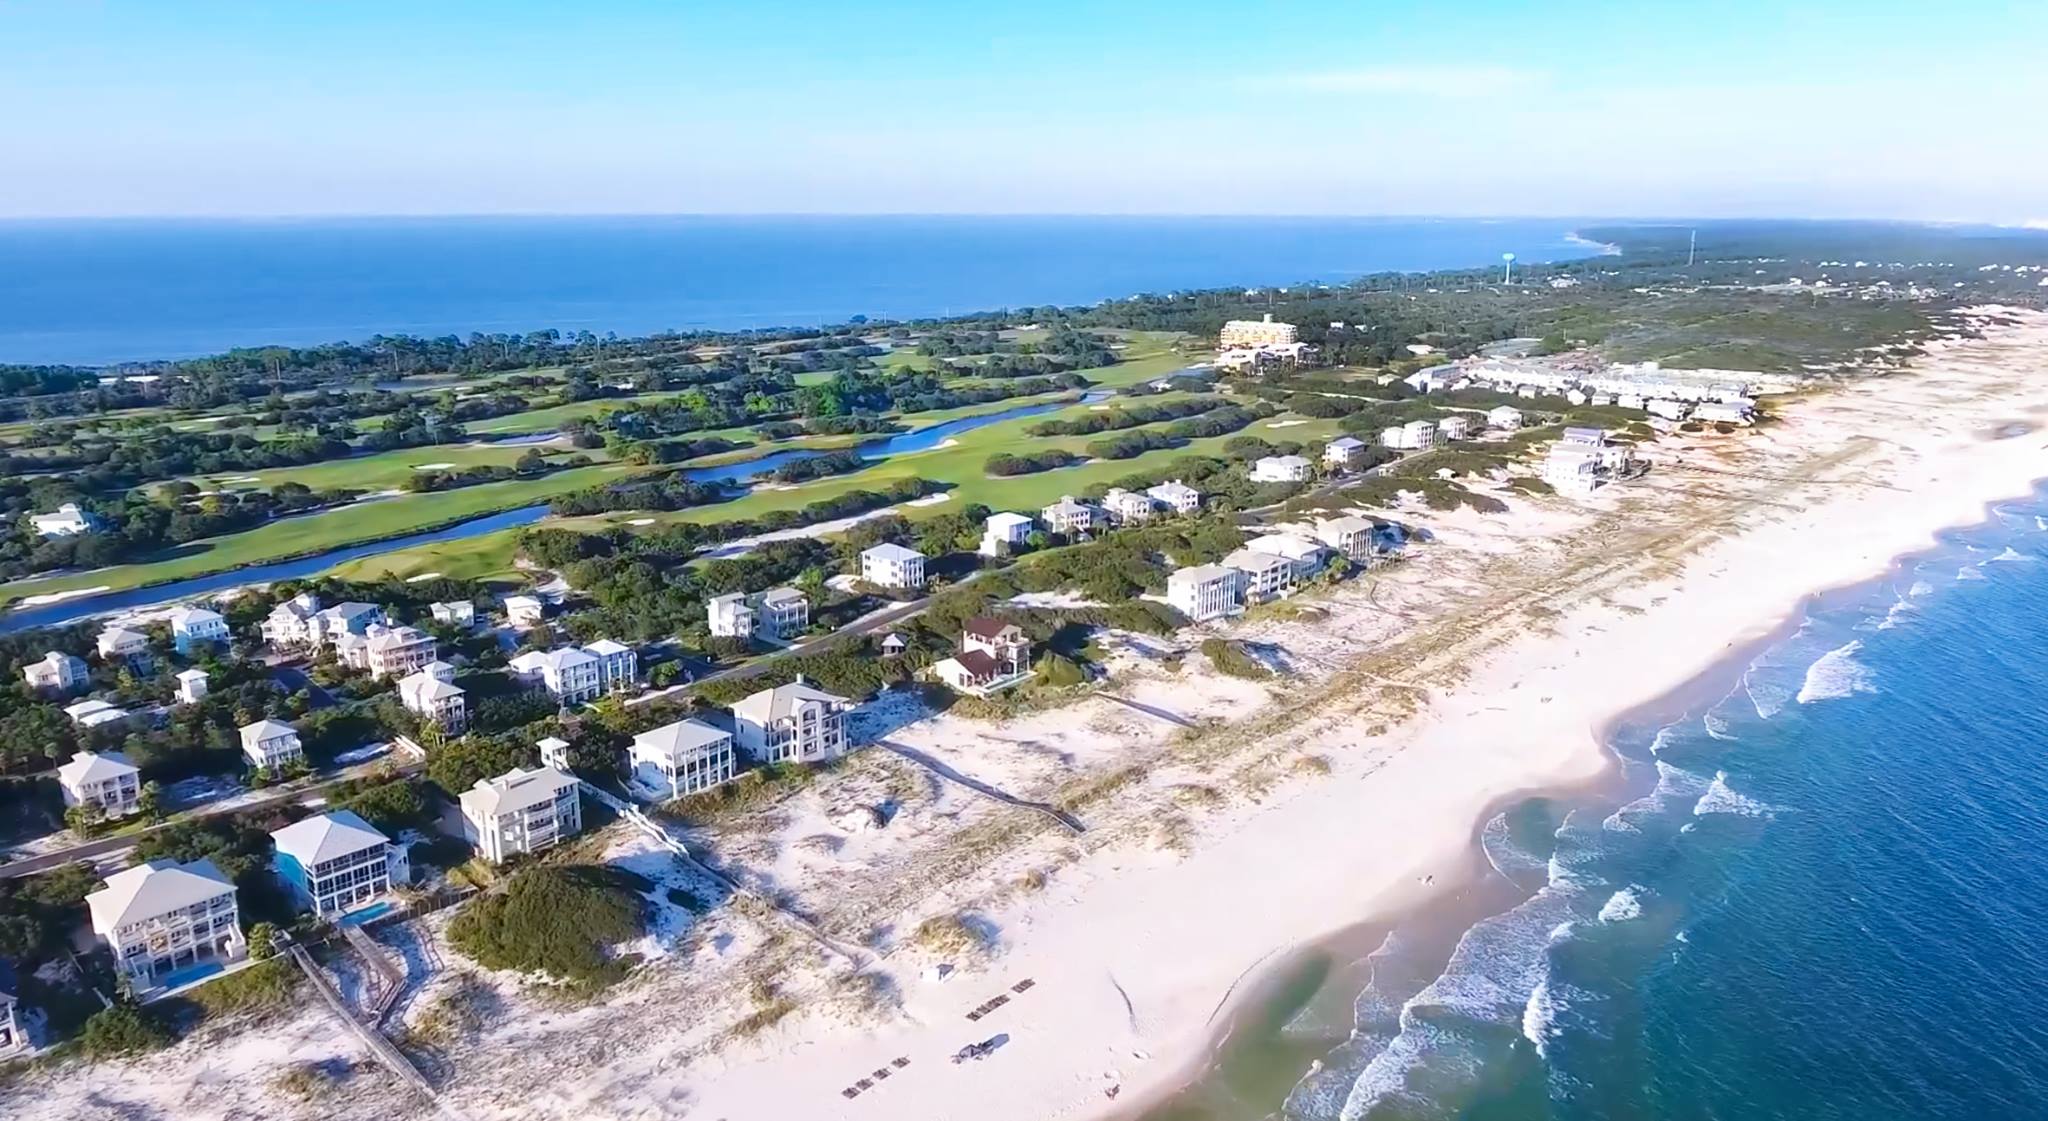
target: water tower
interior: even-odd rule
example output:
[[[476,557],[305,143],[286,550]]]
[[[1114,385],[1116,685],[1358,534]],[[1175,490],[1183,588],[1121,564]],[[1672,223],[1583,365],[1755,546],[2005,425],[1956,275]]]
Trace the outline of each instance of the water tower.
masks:
[[[1512,284],[1512,265],[1515,259],[1516,255],[1511,252],[1501,254],[1504,262],[1503,285]]]

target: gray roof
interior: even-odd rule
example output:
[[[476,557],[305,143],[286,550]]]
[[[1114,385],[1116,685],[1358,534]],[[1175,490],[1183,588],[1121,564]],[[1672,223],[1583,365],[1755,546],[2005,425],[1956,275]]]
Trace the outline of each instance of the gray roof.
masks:
[[[806,597],[793,587],[777,587],[762,594],[763,603],[784,603],[804,601]]]
[[[634,736],[633,746],[635,753],[655,754],[671,758],[689,757],[731,738],[730,734],[698,720],[688,719],[668,724]]]
[[[1270,570],[1276,567],[1291,567],[1293,562],[1285,557],[1248,548],[1244,548],[1233,552],[1224,559],[1224,566],[1246,572],[1261,572]]]
[[[1169,575],[1169,584],[1176,582],[1208,583],[1220,579],[1235,580],[1238,574],[1235,569],[1220,565],[1206,564],[1178,569]]]
[[[235,891],[232,882],[208,859],[182,865],[170,860],[151,861],[108,876],[105,887],[86,896],[95,930],[110,932],[130,923],[159,916]]]
[[[389,839],[351,810],[338,810],[310,817],[270,833],[278,853],[294,857],[302,866],[309,867],[356,853],[375,846],[389,845]]]
[[[822,691],[801,682],[793,682],[755,693],[734,704],[732,710],[735,716],[759,724],[765,725],[787,718],[804,702],[818,702],[833,706],[849,704],[847,698]]]
[[[59,780],[63,785],[75,787],[87,782],[97,782],[137,773],[139,769],[132,765],[125,755],[118,752],[79,752],[74,754],[71,760],[58,768]]]
[[[563,789],[576,787],[577,779],[552,768],[542,767],[529,770],[514,770],[493,779],[480,779],[471,790],[464,792],[459,799],[465,814],[474,817],[488,818],[524,810],[553,802]]]
[[[923,554],[896,544],[884,542],[863,551],[860,556],[902,562],[914,559],[923,560]]]

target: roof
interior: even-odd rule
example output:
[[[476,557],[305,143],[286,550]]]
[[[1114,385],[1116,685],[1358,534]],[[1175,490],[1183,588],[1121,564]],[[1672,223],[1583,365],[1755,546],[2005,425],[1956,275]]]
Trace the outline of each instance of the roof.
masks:
[[[734,704],[731,709],[736,716],[763,725],[789,717],[802,702],[820,702],[830,705],[843,705],[849,703],[847,698],[825,692],[798,681],[757,692]]]
[[[861,552],[862,558],[873,557],[880,560],[904,562],[914,559],[923,560],[923,554],[896,544],[884,542]]]
[[[577,786],[576,778],[549,767],[526,770],[516,769],[492,779],[479,779],[472,789],[463,793],[459,800],[466,815],[481,817],[493,817],[501,814],[521,811],[553,802],[563,790]]]
[[[1287,557],[1248,548],[1236,550],[1225,558],[1223,563],[1226,567],[1247,572],[1261,572],[1270,570],[1276,567],[1292,567],[1293,562]]]
[[[1323,546],[1291,534],[1266,534],[1246,542],[1245,549],[1298,560],[1321,553]]]
[[[508,610],[517,607],[527,607],[538,608],[542,605],[536,597],[524,595],[509,595],[504,598],[503,603]]]
[[[1568,427],[1564,430],[1563,438],[1566,442],[1575,443],[1604,443],[1606,436],[1605,430],[1597,427]]]
[[[1282,456],[1262,457],[1256,461],[1255,467],[1263,467],[1270,464],[1276,466],[1294,468],[1305,468],[1310,466],[1309,461],[1304,457],[1297,455],[1284,455]]]
[[[794,588],[785,586],[772,589],[762,594],[763,603],[785,603],[795,601],[804,601],[806,597],[800,592]]]
[[[337,810],[307,818],[271,833],[277,853],[292,857],[303,867],[311,867],[374,847],[388,845],[390,840],[351,810]]]
[[[463,689],[428,673],[421,671],[410,675],[399,682],[399,689],[405,697],[420,700],[438,700],[465,695]]]
[[[892,632],[882,638],[881,645],[885,647],[894,646],[900,647],[906,645],[905,641],[900,634]]]
[[[146,641],[148,637],[140,632],[117,625],[109,625],[101,631],[98,637],[100,642],[106,642],[110,639],[121,641],[133,640]]]
[[[180,681],[198,680],[203,681],[209,677],[206,671],[195,668],[189,668],[176,673],[175,678]]]
[[[368,641],[369,647],[374,650],[383,650],[434,641],[431,635],[409,626],[400,626],[370,637]]]
[[[536,747],[544,751],[551,750],[566,750],[571,746],[568,742],[557,737],[550,736],[536,741]]]
[[[948,660],[957,663],[971,676],[977,678],[993,677],[1001,671],[1001,667],[992,656],[981,650],[968,650],[960,653]]]
[[[87,699],[65,707],[64,711],[72,721],[88,726],[94,726],[127,718],[127,712],[103,700],[97,699]]]
[[[1328,447],[1341,449],[1362,448],[1366,445],[1355,437],[1348,436],[1342,436],[1330,441]]]
[[[217,622],[224,622],[224,618],[216,612],[203,608],[187,608],[175,609],[169,616],[170,624],[174,629],[187,627],[194,624],[207,624]]]
[[[565,647],[547,651],[528,651],[517,656],[507,664],[516,673],[530,673],[545,667],[551,667],[557,672],[572,666],[596,662],[596,656],[574,647]]]
[[[1155,485],[1146,489],[1146,493],[1154,495],[1172,495],[1195,494],[1199,497],[1199,492],[1195,489],[1178,480],[1174,480]]]
[[[1168,579],[1169,585],[1176,582],[1201,584],[1211,582],[1219,579],[1234,580],[1238,574],[1234,569],[1220,565],[1207,564],[1181,568],[1170,574]]]
[[[688,719],[661,726],[635,736],[633,742],[634,752],[646,752],[674,758],[691,755],[730,739],[730,734],[701,721]]]
[[[986,638],[996,638],[1008,630],[1016,629],[1017,625],[1009,621],[989,616],[976,616],[966,620],[963,626],[964,633]]]
[[[1364,518],[1353,515],[1345,515],[1321,521],[1318,525],[1318,531],[1347,533],[1370,532],[1374,529],[1373,523]]]
[[[114,752],[80,752],[74,754],[71,760],[58,768],[59,781],[67,786],[75,787],[88,782],[100,782],[139,772],[122,753]]]
[[[1030,526],[1034,524],[1033,519],[1028,516],[1011,512],[998,512],[989,516],[984,523],[990,528],[1004,528],[1020,526]]]
[[[239,731],[241,739],[244,744],[258,743],[278,736],[289,735],[297,736],[296,729],[290,725],[267,719],[240,727]]]
[[[357,601],[350,601],[335,605],[318,612],[319,615],[337,619],[350,619],[363,614],[382,611],[381,607],[376,604]]]
[[[86,896],[95,930],[114,931],[130,923],[166,914],[234,891],[234,885],[210,860],[202,859],[185,865],[169,860],[150,861],[108,876],[105,887]]]
[[[603,638],[583,646],[583,651],[594,656],[603,657],[632,652],[632,648],[609,638]]]

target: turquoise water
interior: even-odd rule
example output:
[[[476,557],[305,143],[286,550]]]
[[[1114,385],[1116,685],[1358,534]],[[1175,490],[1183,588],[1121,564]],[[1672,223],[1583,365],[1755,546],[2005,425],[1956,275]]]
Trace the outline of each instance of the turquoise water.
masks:
[[[1527,261],[1585,257],[1593,247],[1568,240],[1569,221],[1330,218],[870,217],[682,217],[250,220],[0,221],[0,362],[99,363],[197,355],[241,345],[326,343],[390,332],[429,335],[556,330],[643,334],[668,329],[733,329],[957,314],[1004,307],[1085,303],[1142,292],[1232,285],[1338,281],[1374,272],[1490,266],[1511,250]]]
[[[2048,726],[2048,498],[2001,505],[1987,524],[1956,533],[1876,583],[1821,598],[1785,636],[1684,707],[1618,730],[1612,741],[1629,792],[1597,802],[1530,799],[1489,822],[1483,840],[1493,871],[1478,891],[1510,898],[1449,938],[1399,927],[1323,967],[1346,984],[1265,1012],[1272,1029],[1226,1047],[1267,1057],[1265,1071],[1230,1065],[1153,1118],[1247,1121],[1251,1118],[1514,1121],[1875,1121],[1968,1121],[2048,1116]]]

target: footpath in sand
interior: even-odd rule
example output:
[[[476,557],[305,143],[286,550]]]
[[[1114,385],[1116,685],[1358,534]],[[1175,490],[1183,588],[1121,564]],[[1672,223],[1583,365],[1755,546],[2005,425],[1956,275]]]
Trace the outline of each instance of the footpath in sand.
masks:
[[[1813,592],[1879,575],[1892,559],[2048,476],[2048,317],[2015,313],[1983,339],[1938,343],[1911,368],[1778,405],[1779,422],[1731,436],[1667,437],[1649,449],[1653,473],[1581,501],[1502,494],[1507,514],[1398,512],[1433,538],[1402,565],[1224,627],[1285,671],[1268,683],[1223,677],[1187,651],[1202,635],[1127,640],[1107,696],[997,724],[925,715],[905,701],[864,714],[865,733],[901,750],[865,750],[838,774],[697,839],[707,856],[769,900],[874,953],[859,969],[822,953],[781,914],[748,897],[700,914],[667,903],[640,951],[661,957],[597,1004],[552,1001],[502,975],[452,965],[400,1009],[452,1109],[469,1118],[943,1119],[1015,1121],[1106,1116],[1173,1086],[1203,1054],[1233,987],[1260,963],[1338,928],[1419,905],[1474,867],[1477,824],[1490,805],[1518,791],[1584,784],[1609,766],[1597,731],[1616,714],[1675,688],[1736,645],[1765,633]],[[263,1029],[196,1039],[148,1059],[24,1077],[0,1092],[0,1115],[28,1119],[132,1116],[386,1118],[430,1113],[381,1074],[360,1070],[341,1091],[302,1100],[275,1087],[288,1063],[358,1058],[347,1035],[309,1011]],[[714,894],[642,840],[608,831],[589,850],[695,894]],[[947,777],[950,771],[1015,800],[1066,805],[1086,831]],[[987,1059],[954,1065],[949,1056],[980,1040],[996,1044]]]

